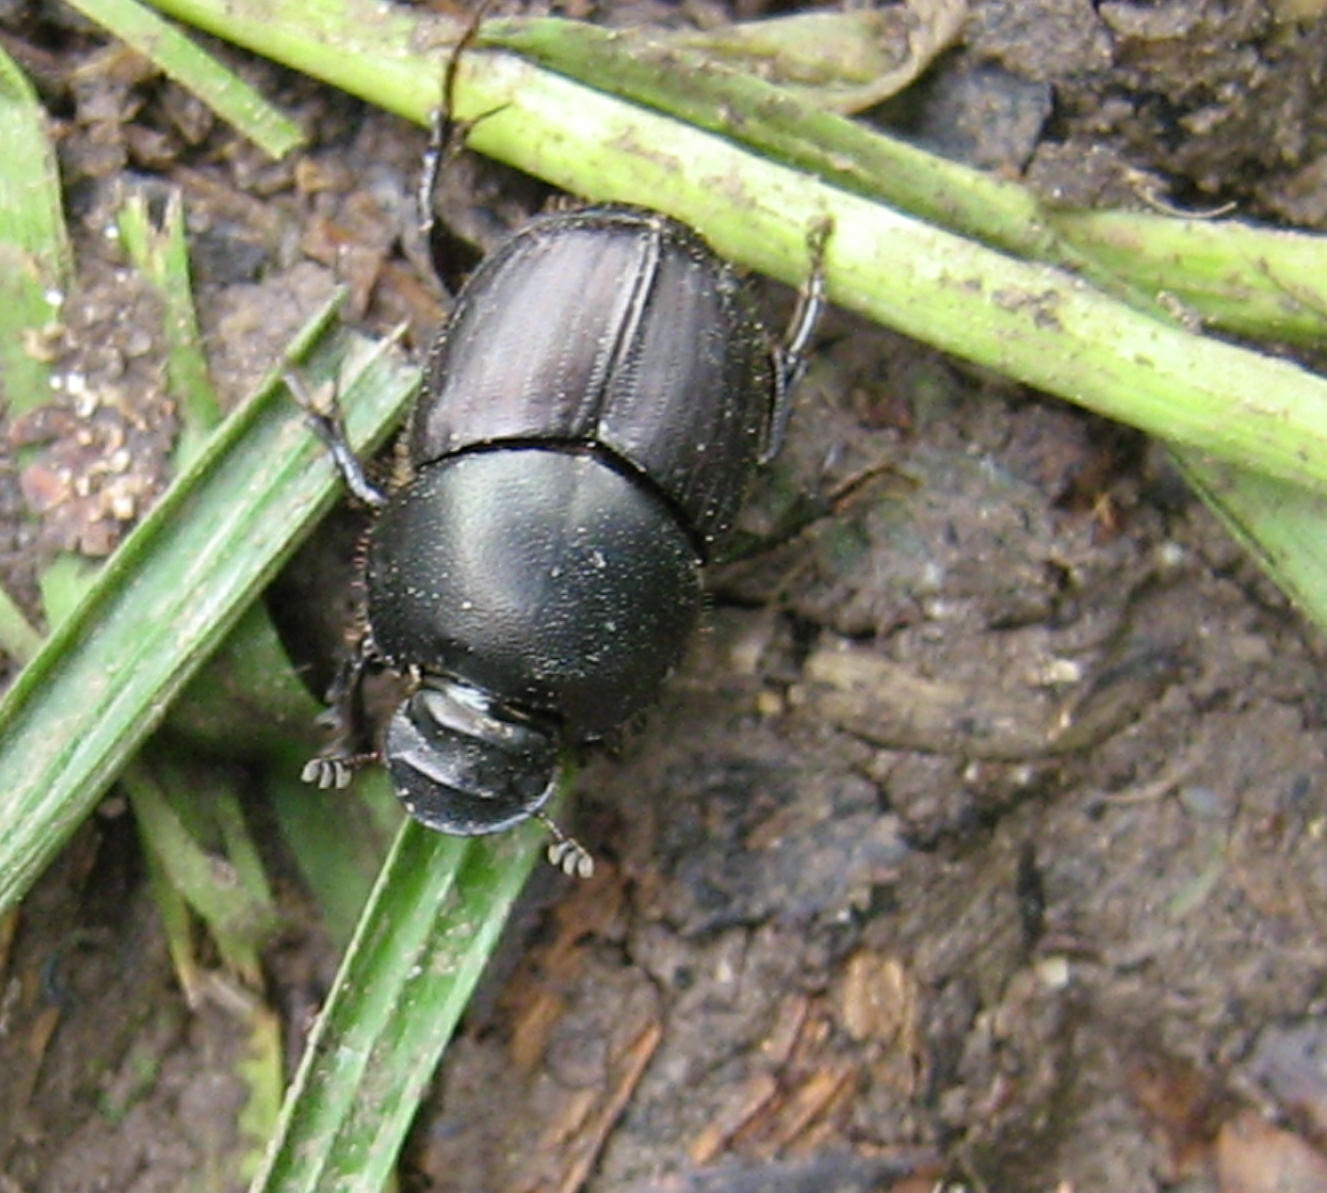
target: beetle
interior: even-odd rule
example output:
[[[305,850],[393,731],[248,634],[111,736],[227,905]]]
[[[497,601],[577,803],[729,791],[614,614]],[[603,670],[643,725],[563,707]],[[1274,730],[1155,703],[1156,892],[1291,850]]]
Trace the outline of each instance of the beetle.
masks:
[[[813,268],[781,343],[767,334],[743,280],[689,227],[657,212],[626,206],[596,206],[535,217],[481,263],[459,292],[452,315],[431,348],[393,487],[386,493],[371,484],[346,440],[335,404],[318,404],[293,375],[287,378],[352,493],[377,512],[365,545],[365,612],[359,636],[328,696],[337,738],[304,768],[303,778],[324,788],[345,786],[356,766],[381,758],[408,813],[428,827],[462,837],[499,832],[534,817],[553,832],[550,859],[569,872],[589,874],[590,855],[553,825],[542,810],[556,787],[564,748],[601,739],[652,702],[681,657],[702,605],[701,571],[731,528],[750,473],[777,450],[786,424],[789,398],[825,300],[820,261],[828,226],[810,236]],[[475,17],[450,58],[420,188],[421,223],[427,236],[438,172],[469,129],[450,120],[458,59],[478,28]],[[361,687],[366,674],[383,668],[405,678],[404,695],[379,735],[364,714]]]

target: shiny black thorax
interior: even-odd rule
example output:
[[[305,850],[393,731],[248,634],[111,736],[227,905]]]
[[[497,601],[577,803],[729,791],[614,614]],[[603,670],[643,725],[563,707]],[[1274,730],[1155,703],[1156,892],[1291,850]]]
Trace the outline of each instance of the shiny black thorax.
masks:
[[[374,646],[394,669],[458,680],[519,718],[525,714],[572,742],[601,736],[656,698],[660,683],[679,660],[700,607],[700,568],[734,520],[748,476],[767,442],[775,382],[769,343],[738,277],[690,230],[664,216],[620,207],[546,216],[531,223],[484,261],[460,293],[454,314],[430,355],[422,396],[408,432],[408,478],[392,492],[371,533],[367,565],[368,621]]]

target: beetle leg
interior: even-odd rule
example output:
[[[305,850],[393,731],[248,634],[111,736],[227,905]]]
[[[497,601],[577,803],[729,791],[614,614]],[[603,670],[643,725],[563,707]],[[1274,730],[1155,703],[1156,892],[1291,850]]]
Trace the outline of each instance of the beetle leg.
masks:
[[[305,413],[309,423],[325,444],[347,487],[355,497],[371,508],[379,509],[387,504],[387,496],[369,481],[359,460],[347,440],[342,417],[334,395],[327,399],[313,393],[308,387],[302,375],[294,370],[286,370],[283,379],[293,398]]]
[[[336,730],[334,738],[320,754],[306,763],[301,773],[301,779],[322,789],[347,787],[355,771],[372,762],[380,761],[380,751],[372,745],[373,730],[364,706],[363,685],[366,673],[372,668],[379,668],[383,664],[366,635],[343,660],[326,696],[329,707],[318,720]]]
[[[533,814],[553,838],[547,849],[548,861],[568,876],[587,879],[593,875],[594,869],[593,857],[588,850],[577,841],[563,833],[555,823],[542,811]]]
[[[380,761],[379,752],[342,756],[317,756],[307,762],[301,772],[301,781],[317,786],[320,790],[343,789],[349,785],[355,772],[363,766]]]
[[[831,222],[826,220],[817,224],[808,237],[812,268],[799,291],[797,303],[781,342],[772,349],[771,358],[774,374],[774,383],[769,431],[759,459],[760,464],[768,463],[782,447],[791,411],[791,397],[805,369],[809,342],[826,306],[823,262],[825,246],[831,230]]]
[[[508,106],[504,104],[464,122],[453,118],[456,81],[461,57],[473,44],[493,0],[483,0],[476,9],[449,55],[443,80],[441,103],[432,113],[428,145],[424,154],[416,198],[419,226],[424,245],[429,245],[435,218],[434,211],[437,188],[442,171],[462,149],[470,131],[476,124]]]

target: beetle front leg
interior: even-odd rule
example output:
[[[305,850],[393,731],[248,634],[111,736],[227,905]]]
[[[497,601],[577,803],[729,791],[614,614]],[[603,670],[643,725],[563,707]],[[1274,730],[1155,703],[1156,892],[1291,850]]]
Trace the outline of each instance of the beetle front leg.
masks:
[[[318,721],[335,729],[335,735],[323,751],[306,763],[301,773],[301,780],[315,785],[324,790],[348,786],[355,771],[366,765],[381,760],[381,753],[374,743],[374,728],[365,706],[363,687],[368,672],[382,669],[382,662],[365,634],[343,661],[327,693],[328,708]]]
[[[595,865],[593,856],[580,842],[564,833],[546,813],[539,811],[533,815],[545,828],[553,838],[546,851],[547,861],[569,877],[588,879],[593,876]]]
[[[797,303],[781,342],[770,351],[774,374],[774,384],[769,431],[760,458],[760,464],[768,463],[779,451],[784,440],[791,411],[791,396],[805,369],[810,340],[826,306],[823,259],[826,244],[833,226],[828,219],[818,223],[807,238],[811,256],[811,270],[799,291]]]
[[[349,786],[355,773],[364,766],[381,761],[381,755],[377,751],[363,754],[330,756],[318,755],[308,761],[301,771],[301,781],[317,786],[320,790],[343,789]]]
[[[371,508],[380,509],[387,504],[387,496],[369,481],[347,438],[342,417],[334,393],[327,400],[310,390],[302,375],[294,370],[286,370],[283,379],[294,400],[304,412],[311,426],[325,444],[347,487],[356,498]]]

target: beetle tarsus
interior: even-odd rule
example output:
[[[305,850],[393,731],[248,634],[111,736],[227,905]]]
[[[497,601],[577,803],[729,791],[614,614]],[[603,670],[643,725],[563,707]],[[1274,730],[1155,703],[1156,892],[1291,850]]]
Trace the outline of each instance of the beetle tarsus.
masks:
[[[773,348],[771,354],[774,371],[774,391],[769,432],[759,460],[762,465],[769,463],[782,447],[791,411],[791,397],[805,369],[810,340],[826,306],[825,278],[823,264],[825,247],[832,229],[832,221],[826,219],[817,223],[807,237],[811,260],[810,272],[799,291],[797,303],[781,342]]]
[[[345,789],[351,782],[355,771],[368,764],[379,760],[379,755],[375,752],[355,755],[318,756],[309,760],[301,771],[301,781],[317,786],[320,790]]]
[[[546,855],[549,862],[569,877],[588,879],[594,874],[594,860],[592,854],[576,840],[568,836],[544,813],[539,812],[534,815],[553,838],[547,849]]]
[[[302,375],[294,370],[286,370],[283,379],[294,400],[304,412],[308,422],[327,448],[348,489],[361,502],[373,509],[380,509],[387,504],[387,496],[369,481],[347,438],[341,413],[333,389],[330,397],[322,397],[326,390],[316,393],[310,389]]]

